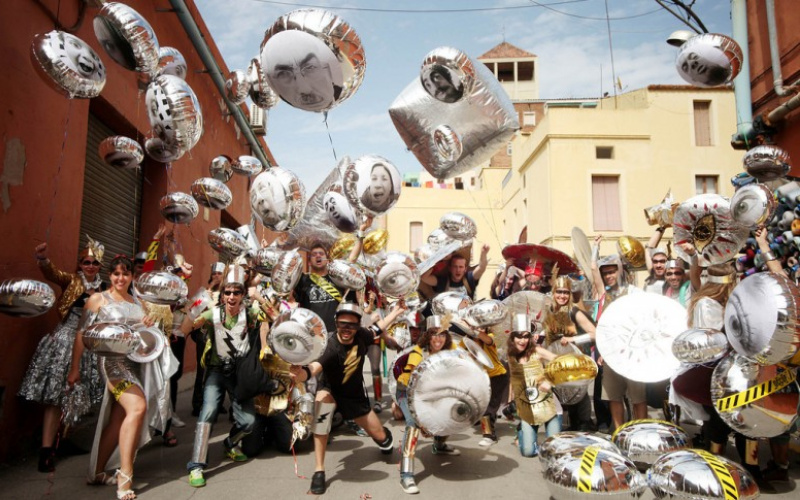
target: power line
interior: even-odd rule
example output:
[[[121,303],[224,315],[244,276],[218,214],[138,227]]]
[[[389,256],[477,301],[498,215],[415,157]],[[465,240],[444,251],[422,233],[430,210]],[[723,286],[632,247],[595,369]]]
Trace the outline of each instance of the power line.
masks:
[[[657,8],[653,10],[628,16],[614,17],[595,17],[573,14],[555,9],[549,6],[558,4],[543,4],[533,0],[528,0],[537,7],[542,7],[553,12],[569,17],[587,20],[603,21],[616,20],[624,20],[642,17],[655,13],[663,9]]]
[[[426,9],[422,10],[416,9],[384,9],[361,7],[352,7],[321,5],[287,2],[268,0],[250,0],[255,2],[296,7],[303,7],[325,9],[369,12],[425,14],[436,13],[462,13],[527,9],[541,7],[547,8],[552,5],[559,5],[585,2],[589,0],[566,0],[545,4],[534,2],[534,5],[524,5],[497,7],[486,7],[459,9]]]

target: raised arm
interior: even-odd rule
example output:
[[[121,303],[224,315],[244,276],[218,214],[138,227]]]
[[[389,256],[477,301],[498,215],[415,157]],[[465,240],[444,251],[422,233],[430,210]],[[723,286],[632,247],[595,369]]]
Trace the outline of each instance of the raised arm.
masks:
[[[652,259],[649,250],[657,248],[663,236],[665,228],[660,226],[656,228],[656,229],[647,244],[645,248],[645,252],[646,266],[648,273],[653,268]]]
[[[373,215],[368,215],[363,221],[358,231],[356,241],[349,255],[347,260],[350,262],[356,262],[362,250],[363,246],[363,240],[366,232],[368,228],[372,225],[373,221]]]
[[[473,277],[475,281],[479,281],[486,269],[488,265],[488,253],[490,249],[489,245],[484,244],[481,249],[481,253],[479,263],[477,267],[473,272]]]
[[[768,270],[774,273],[785,275],[782,266],[776,256],[772,253],[767,240],[767,230],[762,226],[757,229],[755,234],[757,243],[762,256]]]

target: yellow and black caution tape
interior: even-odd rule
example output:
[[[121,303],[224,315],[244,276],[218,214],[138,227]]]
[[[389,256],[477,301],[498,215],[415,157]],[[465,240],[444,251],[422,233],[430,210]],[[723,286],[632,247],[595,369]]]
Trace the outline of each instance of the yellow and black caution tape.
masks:
[[[796,371],[793,369],[787,369],[782,372],[772,379],[757,385],[744,391],[717,400],[716,405],[717,410],[722,412],[729,411],[735,408],[741,407],[768,396],[782,389],[796,380]]]
[[[639,419],[629,421],[623,424],[616,429],[612,435],[612,441],[615,439],[619,432],[628,427],[635,424],[648,423],[652,423],[665,424],[674,427],[676,427],[682,431],[683,429],[671,422],[663,420],[655,419]]]
[[[716,456],[704,450],[700,450],[694,449],[693,451],[706,461],[714,474],[718,480],[723,491],[725,500],[739,500],[739,495],[737,485],[732,476],[727,466]]]
[[[595,461],[600,448],[596,446],[591,446],[586,448],[582,455],[581,462],[579,469],[577,489],[581,492],[586,493],[590,493],[592,490],[592,483],[591,479]]]

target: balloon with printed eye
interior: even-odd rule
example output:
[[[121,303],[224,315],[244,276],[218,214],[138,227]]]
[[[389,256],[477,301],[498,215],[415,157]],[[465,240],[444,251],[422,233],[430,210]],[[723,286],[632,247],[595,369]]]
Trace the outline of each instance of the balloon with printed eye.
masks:
[[[300,307],[293,310],[284,312],[276,319],[269,332],[268,341],[272,350],[286,362],[295,365],[306,365],[317,360],[325,350],[327,343],[327,332],[323,321],[317,314],[310,310]]]
[[[345,170],[343,183],[344,193],[351,205],[368,214],[376,216],[384,213],[394,206],[400,196],[401,184],[401,176],[396,167],[386,159],[376,155],[365,155],[352,162]]]
[[[358,212],[348,203],[346,198],[342,194],[335,191],[330,191],[323,197],[323,206],[329,220],[336,228],[345,233],[352,233],[359,227],[359,221]]]
[[[145,137],[144,149],[148,157],[160,163],[170,163],[179,159],[184,155],[186,151],[180,148],[174,143],[168,142],[158,137],[154,136],[152,132],[148,132]]]
[[[173,47],[161,46],[159,50],[158,75],[171,75],[185,80],[188,70],[186,60],[179,50]]]
[[[375,280],[378,290],[384,295],[391,298],[400,298],[405,296],[417,289],[419,282],[419,277],[416,264],[412,258],[407,255],[400,252],[388,252],[385,257],[376,270],[376,275]]]
[[[143,16],[127,5],[115,1],[104,4],[94,19],[93,24],[95,34],[102,47],[113,60],[128,70],[141,72],[154,77],[158,72],[159,55],[159,46],[157,38],[153,29]]]
[[[675,64],[679,74],[683,79],[692,85],[700,87],[712,87],[731,83],[738,74],[743,64],[743,56],[740,46],[731,38],[722,34],[712,33],[707,33],[694,36],[681,45]]]
[[[91,47],[78,37],[58,30],[54,30],[45,34],[37,34],[34,38],[31,48],[31,58],[34,67],[51,87],[70,98],[93,98],[100,94],[106,82],[106,70],[98,55]]]
[[[54,290],[47,284],[39,281],[27,279],[11,279],[0,282],[0,312],[15,317],[34,317],[45,313],[54,305],[56,300]]]
[[[133,139],[123,136],[110,136],[103,140],[98,147],[98,153],[101,159],[108,165],[117,168],[137,168],[144,159],[144,152],[140,144]]]
[[[172,144],[182,151],[188,151],[196,145],[203,133],[203,118],[199,102],[193,90],[184,80],[172,75],[161,75],[154,79],[147,88],[145,100],[149,120],[154,136],[169,144]]]
[[[305,190],[303,185],[294,173],[279,167],[274,167],[256,176],[250,190],[250,204],[253,215],[266,227],[275,231],[287,231],[296,225],[301,219],[305,206]]]
[[[221,155],[214,158],[209,165],[209,171],[211,177],[220,181],[226,183],[230,180],[233,174],[231,158],[225,155]]]
[[[744,226],[753,228],[768,223],[772,218],[777,208],[778,203],[772,192],[767,186],[757,183],[753,183],[742,187],[736,190],[731,200],[731,215],[735,221]]]
[[[226,82],[226,93],[229,100],[238,105],[245,102],[249,94],[251,86],[246,73],[241,70],[232,70]]]
[[[361,84],[367,66],[360,38],[349,24],[331,12],[317,9],[299,9],[286,14],[277,20],[266,32],[261,44],[260,61],[270,86],[282,99],[292,106],[304,110],[318,112],[328,111],[351,96]]]
[[[199,208],[194,198],[186,193],[180,192],[175,192],[165,195],[160,202],[160,207],[161,215],[168,221],[177,224],[188,224],[199,214]]]

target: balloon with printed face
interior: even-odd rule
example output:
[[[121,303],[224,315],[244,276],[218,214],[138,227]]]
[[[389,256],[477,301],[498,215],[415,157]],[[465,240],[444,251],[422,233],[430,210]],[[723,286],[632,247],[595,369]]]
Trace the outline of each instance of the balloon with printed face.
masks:
[[[700,87],[712,87],[731,83],[738,74],[743,64],[743,56],[740,46],[731,38],[722,34],[712,33],[707,33],[694,36],[681,45],[675,64],[679,74],[683,79],[692,85]]]
[[[178,160],[184,155],[186,151],[180,148],[174,143],[165,141],[158,137],[155,137],[152,132],[147,132],[149,133],[145,136],[144,149],[147,155],[152,159],[161,163],[169,163]]]
[[[159,46],[157,38],[153,29],[143,16],[127,5],[115,1],[104,4],[94,19],[93,24],[95,34],[102,47],[113,60],[128,70],[141,72],[154,77],[158,71],[159,55]]]
[[[188,151],[196,145],[203,133],[203,119],[199,102],[193,90],[184,80],[172,75],[160,75],[148,85],[145,101],[148,112],[148,117],[155,137],[184,151]]]
[[[346,233],[351,233],[358,229],[358,213],[347,201],[344,195],[335,191],[330,191],[323,197],[323,206],[330,222],[339,230]]]
[[[362,212],[373,215],[381,215],[390,209],[399,200],[401,185],[401,176],[396,167],[386,159],[376,155],[364,155],[346,167],[343,184],[344,192],[351,205],[358,208]]]
[[[176,48],[164,46],[159,48],[158,75],[171,75],[185,80],[188,70],[186,61],[182,54]]]
[[[75,36],[58,30],[54,30],[45,34],[37,34],[34,38],[31,48],[31,56],[34,67],[45,79],[50,86],[70,98],[93,98],[100,94],[106,82],[106,69],[96,52],[87,43]]]
[[[250,190],[250,203],[253,214],[265,227],[277,231],[285,231],[294,227],[301,219],[305,206],[305,190],[303,185],[293,172],[278,167],[274,167],[256,176]]]

